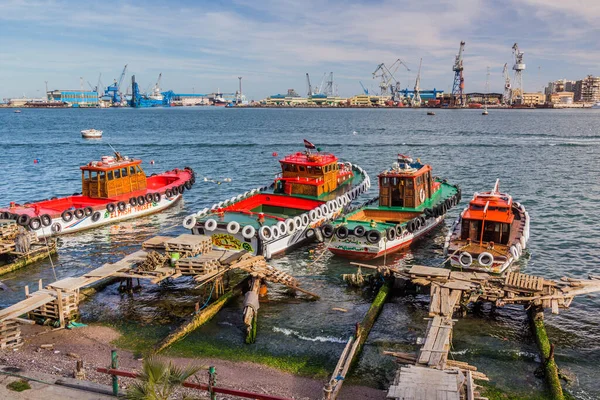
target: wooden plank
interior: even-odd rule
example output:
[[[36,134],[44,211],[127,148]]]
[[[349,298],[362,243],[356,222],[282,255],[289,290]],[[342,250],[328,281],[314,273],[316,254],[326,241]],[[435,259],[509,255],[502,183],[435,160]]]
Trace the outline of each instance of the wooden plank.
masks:
[[[466,400],[474,400],[474,388],[472,372],[467,370],[466,375]]]
[[[56,298],[54,296],[47,294],[43,294],[37,295],[34,293],[28,298],[20,302],[1,310],[0,311],[0,322],[8,319],[12,319],[26,313],[34,310],[42,306],[47,303],[52,302]]]
[[[441,268],[416,265],[409,269],[409,274],[414,275],[426,276],[442,278],[448,278],[450,274],[450,270]]]
[[[442,315],[447,316],[447,315],[452,313],[452,308],[450,308],[450,303],[449,305],[450,298],[449,297],[450,290],[447,288],[442,286],[441,288],[440,301],[440,311]]]
[[[476,286],[473,284],[469,282],[463,281],[453,281],[451,280],[440,285],[444,288],[452,289],[461,290],[467,291],[475,288]]]

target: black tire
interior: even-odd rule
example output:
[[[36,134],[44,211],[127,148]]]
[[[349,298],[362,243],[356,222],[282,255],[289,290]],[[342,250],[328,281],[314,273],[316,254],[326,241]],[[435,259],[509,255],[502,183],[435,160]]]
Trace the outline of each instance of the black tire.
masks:
[[[404,232],[404,227],[403,229],[402,225],[399,224],[395,226],[396,233],[396,237],[401,237]]]
[[[424,209],[424,213],[426,217],[427,218],[431,218],[433,216],[433,212],[430,208],[426,208]]]
[[[146,203],[152,203],[153,201],[153,194],[149,193],[148,192],[145,196]]]
[[[9,213],[9,219],[16,221],[18,220],[19,216],[19,214],[11,213]]]
[[[6,220],[11,219],[11,213],[6,211],[5,211],[1,213],[0,214],[0,219],[4,219]]]
[[[359,237],[365,236],[366,230],[363,225],[357,225],[353,230],[353,232],[354,236]]]
[[[101,215],[101,213],[97,211],[97,212],[94,213],[91,218],[92,222],[96,222],[100,219]]]
[[[155,203],[159,203],[161,199],[161,197],[160,193],[154,193],[153,196],[153,200]]]
[[[114,203],[110,203],[106,205],[106,208],[109,213],[111,213],[115,211],[116,207]]]
[[[68,223],[69,222],[73,219],[73,212],[69,210],[65,210],[61,215],[61,217],[63,221]]]
[[[190,190],[192,188],[192,184],[189,180],[185,182],[184,187],[188,190]]]
[[[50,226],[52,224],[52,220],[51,216],[47,214],[44,214],[40,216],[40,219],[43,226],[46,227]]]
[[[51,228],[52,233],[60,233],[62,230],[62,228],[61,224],[57,222],[58,223],[53,224]]]
[[[92,215],[93,213],[93,209],[89,206],[88,206],[83,209],[83,210],[85,214],[86,217],[88,217]]]
[[[121,201],[117,203],[117,207],[119,211],[125,211],[127,207],[126,203],[122,201]]]
[[[23,226],[25,227],[29,225],[30,219],[31,219],[29,215],[25,214],[22,214],[18,216],[17,220],[16,220],[18,225]]]
[[[389,240],[387,241],[392,241],[396,239],[396,232],[395,228],[387,228],[386,231],[386,238]]]
[[[165,192],[165,196],[168,197],[172,197],[173,195],[172,191],[169,189],[168,188]]]
[[[366,234],[366,238],[369,243],[378,243],[381,239],[381,234],[379,231],[375,230],[369,230]]]
[[[133,197],[129,199],[129,203],[131,207],[133,207],[137,206],[137,198],[135,197]]]
[[[349,233],[349,231],[347,227],[345,226],[339,226],[336,231],[336,236],[340,239],[344,239],[348,237]]]
[[[35,218],[31,218],[28,225],[33,230],[37,230],[41,228],[42,224],[41,219],[38,217],[33,217]]]
[[[178,188],[179,193],[182,194],[184,193],[185,189],[184,185],[180,185]]]
[[[422,216],[419,217],[419,218],[421,226],[422,227],[424,227],[426,223],[426,219]]]
[[[305,236],[307,239],[311,239],[315,237],[316,236],[315,229],[311,228],[310,228],[305,232]]]
[[[80,209],[75,209],[74,214],[74,216],[78,219],[80,219],[84,217],[85,215],[85,211],[83,209],[79,208]]]
[[[144,205],[146,201],[145,202],[145,197],[140,195],[140,196],[137,197],[137,202],[139,206]]]
[[[329,224],[325,224],[321,229],[324,237],[326,238],[330,238],[332,237],[334,233],[334,229],[333,225]]]
[[[415,230],[415,222],[414,220],[410,220],[406,225],[408,232],[413,233]]]

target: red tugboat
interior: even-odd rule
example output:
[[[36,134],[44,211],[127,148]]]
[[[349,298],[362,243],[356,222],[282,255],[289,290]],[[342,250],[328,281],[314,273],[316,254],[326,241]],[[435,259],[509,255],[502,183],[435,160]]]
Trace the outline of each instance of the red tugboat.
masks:
[[[450,254],[450,261],[452,266],[463,269],[501,274],[514,262],[520,258],[528,242],[530,218],[523,205],[513,201],[512,196],[499,192],[499,180],[497,180],[493,190],[489,192],[475,193],[468,206],[454,223],[446,239],[444,250],[446,255]]]
[[[251,190],[184,218],[183,226],[196,234],[211,236],[214,248],[235,251],[245,251],[270,258],[287,250],[315,239],[315,228],[339,216],[354,199],[370,187],[370,181],[366,172],[360,167],[347,162],[342,162],[333,154],[322,152],[313,144],[305,140],[306,151],[287,155],[280,160],[282,172],[276,176],[271,187],[263,187]]]
[[[141,167],[142,160],[127,157],[115,152],[115,156],[103,156],[101,161],[94,161],[80,168],[82,172],[82,193],[66,197],[39,201],[22,205],[11,203],[10,207],[0,209],[0,219],[14,219],[17,224],[35,232],[39,238],[54,235],[70,233],[158,212],[172,205],[179,200],[186,189],[190,190],[196,179],[192,168],[178,169],[147,177]]]

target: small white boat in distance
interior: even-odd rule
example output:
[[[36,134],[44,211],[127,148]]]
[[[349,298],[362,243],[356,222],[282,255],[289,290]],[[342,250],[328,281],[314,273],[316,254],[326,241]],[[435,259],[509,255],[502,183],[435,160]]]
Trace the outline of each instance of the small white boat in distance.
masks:
[[[103,133],[103,131],[94,129],[86,129],[88,130],[83,130],[81,131],[82,137],[88,139],[92,139],[101,138]]]

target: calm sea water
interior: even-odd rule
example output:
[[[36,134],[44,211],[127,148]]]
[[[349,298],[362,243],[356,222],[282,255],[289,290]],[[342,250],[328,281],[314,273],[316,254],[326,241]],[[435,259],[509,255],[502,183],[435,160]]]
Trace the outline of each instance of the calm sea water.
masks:
[[[600,185],[600,110],[491,110],[488,118],[473,110],[439,110],[433,118],[421,110],[359,110],[175,108],[171,109],[25,110],[20,114],[0,108],[0,137],[1,205],[80,192],[80,165],[110,153],[109,143],[125,155],[142,158],[147,174],[191,165],[200,178],[194,188],[185,194],[185,201],[165,213],[62,238],[55,273],[60,279],[117,259],[136,248],[141,241],[160,232],[184,233],[180,223],[185,215],[251,188],[269,183],[278,169],[277,154],[300,150],[304,138],[368,170],[372,177],[395,160],[396,153],[408,154],[432,165],[435,174],[462,185],[463,207],[472,192],[491,189],[496,178],[501,178],[501,187],[526,206],[532,218],[529,258],[521,261],[521,270],[548,277],[600,275],[597,250],[600,243]],[[371,301],[370,292],[346,288],[340,274],[354,272],[344,260],[326,254],[314,263],[314,256],[323,250],[316,244],[274,260],[273,264],[299,277],[303,286],[322,295],[318,303],[287,298],[284,288],[272,286],[267,302],[261,303],[258,339],[251,351],[275,355],[293,354],[332,368],[356,322],[361,320]],[[500,388],[521,392],[538,392],[544,385],[533,375],[539,360],[523,309],[517,306],[494,310],[484,309],[457,322],[453,345],[453,357],[479,366]],[[577,378],[571,389],[579,399],[600,398],[600,384],[596,378],[600,371],[600,302],[597,297],[582,297],[558,316],[547,315],[547,324],[560,368],[570,370]],[[416,340],[425,332],[428,296],[395,296],[386,306],[372,332],[353,378],[356,382],[386,387],[396,365],[380,351],[387,349],[416,351]],[[191,282],[182,280],[159,286],[146,285],[142,292],[131,297],[120,294],[112,285],[82,307],[86,320],[125,320],[133,324],[175,324],[191,312],[197,298]],[[182,345],[209,340],[226,347],[247,349],[242,337],[241,303],[233,303],[208,324],[186,338]],[[442,248],[446,229],[461,210],[453,208],[445,226],[406,252],[394,256],[391,260],[435,266],[443,261]],[[43,278],[47,283],[55,278],[50,263],[46,261],[1,278],[13,291],[0,293],[0,308],[23,298],[23,286]],[[78,131],[88,128],[103,129],[103,140],[83,141]],[[203,182],[203,176],[217,181],[232,177],[231,183]],[[348,308],[348,313],[333,312],[332,307]]]

